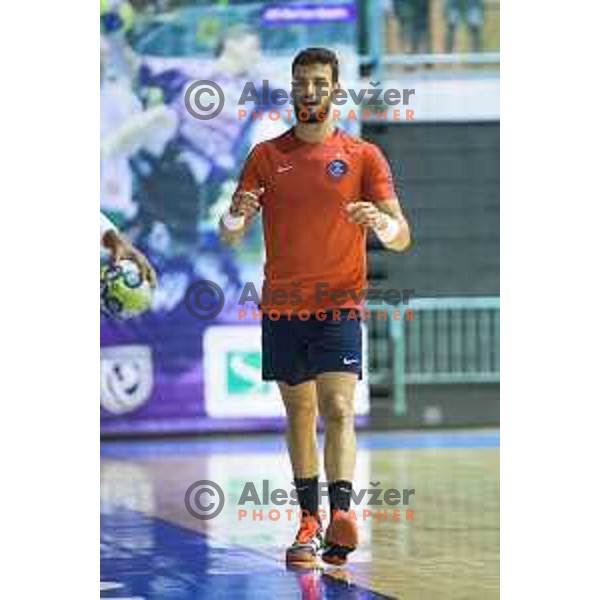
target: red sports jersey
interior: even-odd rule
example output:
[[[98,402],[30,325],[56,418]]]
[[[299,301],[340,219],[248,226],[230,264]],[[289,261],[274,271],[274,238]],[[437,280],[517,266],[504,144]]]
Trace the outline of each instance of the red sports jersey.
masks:
[[[362,304],[360,296],[366,289],[366,229],[349,221],[346,209],[348,203],[360,201],[378,202],[396,198],[391,172],[387,160],[375,145],[353,137],[337,129],[322,143],[307,143],[296,138],[292,130],[278,137],[255,146],[245,163],[238,187],[238,192],[265,188],[261,198],[263,227],[266,253],[265,277],[261,307],[264,311],[290,311],[294,314],[306,310],[313,313],[320,309],[337,308],[360,308]]]

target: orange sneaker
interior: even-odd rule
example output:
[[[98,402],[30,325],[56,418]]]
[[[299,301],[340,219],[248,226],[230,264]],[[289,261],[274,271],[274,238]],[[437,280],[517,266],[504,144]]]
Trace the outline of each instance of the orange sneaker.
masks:
[[[322,554],[322,560],[329,564],[338,566],[346,563],[348,554],[355,550],[358,544],[358,526],[356,520],[349,518],[349,513],[345,511],[335,511],[331,521],[326,531],[325,538],[325,547]]]
[[[323,546],[323,532],[321,522],[311,515],[302,519],[298,533],[293,544],[287,548],[286,555],[286,562],[292,564],[310,564],[314,563],[319,552]]]

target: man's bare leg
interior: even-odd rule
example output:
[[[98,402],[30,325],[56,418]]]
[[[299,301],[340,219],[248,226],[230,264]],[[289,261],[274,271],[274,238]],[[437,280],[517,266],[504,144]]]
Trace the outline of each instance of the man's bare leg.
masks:
[[[319,411],[324,421],[325,431],[325,470],[328,481],[331,512],[331,520],[326,533],[326,547],[322,556],[324,561],[336,565],[344,564],[349,553],[355,549],[358,543],[358,530],[356,522],[348,518],[349,513],[356,458],[356,440],[354,420],[355,393],[358,377],[355,373],[341,372],[331,372],[319,375],[316,382]]]
[[[318,483],[319,467],[317,438],[316,431],[318,406],[315,381],[310,381],[295,385],[278,383],[287,414],[287,443],[299,504],[303,514],[299,531],[293,544],[286,551],[286,561],[291,564],[313,565],[323,544],[321,524],[317,517],[319,500]]]
[[[313,380],[295,385],[290,385],[283,383],[278,384],[287,415],[287,429],[286,436],[293,474],[295,478],[309,478],[318,476],[319,468],[316,430],[318,405],[317,400],[316,385]]]

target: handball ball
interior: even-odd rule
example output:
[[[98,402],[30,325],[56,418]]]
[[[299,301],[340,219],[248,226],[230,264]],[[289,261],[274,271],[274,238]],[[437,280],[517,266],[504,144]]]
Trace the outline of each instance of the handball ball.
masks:
[[[148,283],[143,277],[138,267],[132,260],[122,260],[117,263],[113,263],[101,265],[100,279],[101,307],[106,314],[114,318],[125,319],[136,317],[147,311],[150,307],[152,299],[152,289]]]
[[[133,25],[135,14],[134,10],[129,2],[121,0],[101,0],[100,5],[101,28],[103,32],[108,34],[118,32],[126,33],[130,31]]]

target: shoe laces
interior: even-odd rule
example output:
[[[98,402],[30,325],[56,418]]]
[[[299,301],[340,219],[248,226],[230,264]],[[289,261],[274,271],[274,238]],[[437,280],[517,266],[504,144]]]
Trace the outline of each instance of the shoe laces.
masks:
[[[298,533],[295,540],[299,543],[304,544],[310,543],[313,539],[319,532],[321,529],[321,525],[319,521],[314,517],[310,516],[302,519]]]

